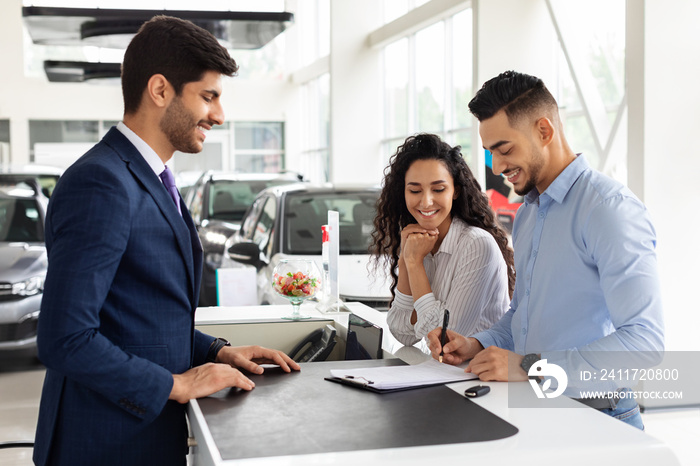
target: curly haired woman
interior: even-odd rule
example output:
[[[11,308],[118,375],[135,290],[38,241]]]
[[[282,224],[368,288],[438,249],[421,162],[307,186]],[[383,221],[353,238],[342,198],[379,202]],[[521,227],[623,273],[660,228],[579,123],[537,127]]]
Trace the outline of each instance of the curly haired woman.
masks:
[[[392,281],[391,290],[394,300],[386,318],[392,333],[403,345],[412,345],[424,338],[431,330],[442,325],[443,311],[448,308],[451,317],[449,328],[463,335],[469,335],[488,328],[507,310],[515,281],[513,257],[505,232],[498,226],[487,199],[463,158],[459,146],[451,147],[433,134],[420,134],[407,138],[390,160],[389,166],[385,169],[383,187],[377,206],[371,249],[377,266],[387,260]]]

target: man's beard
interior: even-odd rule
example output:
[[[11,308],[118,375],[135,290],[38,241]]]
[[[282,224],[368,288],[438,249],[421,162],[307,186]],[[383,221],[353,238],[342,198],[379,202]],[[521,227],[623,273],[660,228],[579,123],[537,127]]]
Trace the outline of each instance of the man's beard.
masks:
[[[175,149],[181,152],[188,153],[199,153],[202,149],[195,137],[195,131],[198,121],[194,116],[183,104],[179,97],[175,97],[166,110],[164,115],[160,123],[160,128],[166,136],[168,140]]]
[[[544,164],[544,160],[541,152],[538,151],[535,147],[531,147],[532,153],[533,155],[531,163],[527,168],[529,176],[522,189],[513,189],[519,195],[524,196],[536,188],[536,184]]]

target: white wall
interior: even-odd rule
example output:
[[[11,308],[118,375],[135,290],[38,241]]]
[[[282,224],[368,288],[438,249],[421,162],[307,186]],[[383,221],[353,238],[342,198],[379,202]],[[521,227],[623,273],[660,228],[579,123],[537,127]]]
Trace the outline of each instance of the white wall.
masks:
[[[366,36],[381,25],[380,4],[375,0],[331,0],[330,105],[331,134],[330,139],[331,154],[330,181],[342,183],[379,182],[384,167],[380,155],[380,141],[383,136],[382,81],[380,50],[369,48]]]
[[[700,2],[692,0],[645,0],[644,70],[644,128],[643,132],[645,173],[644,178],[645,202],[651,212],[658,234],[658,253],[666,320],[668,350],[700,350],[700,307],[697,296],[700,285],[700,210],[698,206],[699,189],[696,176],[700,171],[700,145],[697,140],[700,127],[700,42],[697,37],[697,21],[700,16]]]
[[[479,0],[475,2],[477,14],[477,75],[479,88],[487,80],[507,70],[514,70],[540,77],[553,90],[557,89],[552,84],[556,75],[556,65],[557,39],[544,0]]]

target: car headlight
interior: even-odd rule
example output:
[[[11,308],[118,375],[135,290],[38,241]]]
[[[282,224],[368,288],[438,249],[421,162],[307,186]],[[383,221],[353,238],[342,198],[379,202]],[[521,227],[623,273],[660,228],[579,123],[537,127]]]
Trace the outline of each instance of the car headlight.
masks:
[[[45,278],[44,276],[35,276],[23,281],[12,284],[12,294],[19,296],[32,296],[40,293],[43,291]]]
[[[204,236],[204,241],[212,245],[219,246],[223,246],[226,241],[228,237],[224,234],[218,232],[212,231],[207,231]]]
[[[207,266],[212,269],[216,269],[220,267],[222,262],[223,256],[222,254],[216,253],[208,253],[210,254],[206,254],[205,261]]]

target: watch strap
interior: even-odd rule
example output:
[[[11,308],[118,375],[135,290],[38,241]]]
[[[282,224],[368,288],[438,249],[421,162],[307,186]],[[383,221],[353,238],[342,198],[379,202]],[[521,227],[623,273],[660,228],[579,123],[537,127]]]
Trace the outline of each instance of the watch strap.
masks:
[[[539,354],[531,353],[524,356],[520,366],[525,372],[529,379],[536,380],[539,382],[542,380],[536,376],[530,376],[529,371],[532,366],[542,358]]]
[[[231,346],[231,344],[228,340],[221,338],[216,338],[211,344],[207,354],[206,362],[215,362],[218,354],[221,349],[226,346]]]

